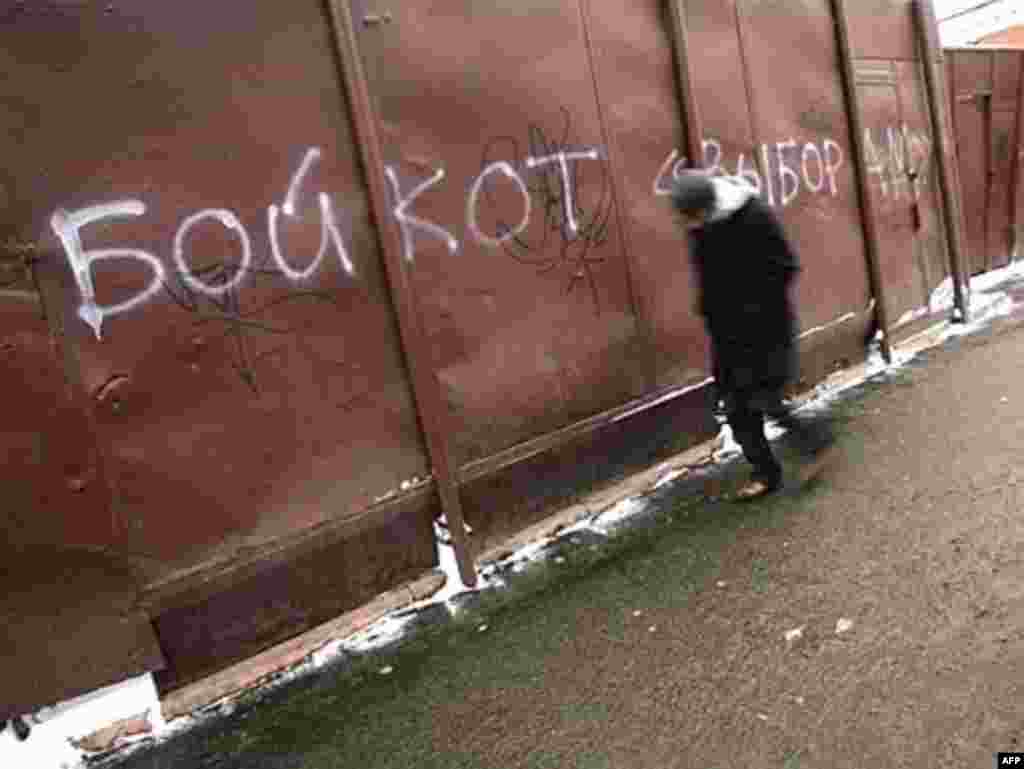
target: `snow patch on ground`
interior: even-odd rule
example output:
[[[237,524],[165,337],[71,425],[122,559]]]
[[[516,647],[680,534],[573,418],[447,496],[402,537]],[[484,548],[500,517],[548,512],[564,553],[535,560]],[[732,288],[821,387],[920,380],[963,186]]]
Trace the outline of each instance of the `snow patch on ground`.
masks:
[[[671,483],[679,477],[687,473],[686,468],[679,468],[677,469],[673,469],[660,476],[655,484],[652,488],[653,491]]]
[[[621,501],[610,508],[600,513],[592,519],[590,523],[591,527],[599,529],[607,529],[630,518],[644,509],[648,504],[638,497],[631,497]]]
[[[155,734],[164,729],[157,690],[152,675],[147,674],[90,693],[39,711],[24,719],[32,729],[28,739],[23,742],[17,740],[12,729],[8,728],[0,736],[0,754],[2,766],[38,769],[74,769],[82,764],[84,752],[72,745],[70,741],[80,739],[113,723],[148,712]],[[143,735],[136,740],[146,739],[153,735]]]

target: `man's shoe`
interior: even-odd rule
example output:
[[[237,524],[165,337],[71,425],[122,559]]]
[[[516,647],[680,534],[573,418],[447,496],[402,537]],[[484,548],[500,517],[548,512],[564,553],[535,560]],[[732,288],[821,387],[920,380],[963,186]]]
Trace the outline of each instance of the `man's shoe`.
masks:
[[[734,500],[742,502],[751,501],[768,495],[776,491],[781,487],[781,483],[772,484],[766,481],[757,478],[751,480],[736,492]]]

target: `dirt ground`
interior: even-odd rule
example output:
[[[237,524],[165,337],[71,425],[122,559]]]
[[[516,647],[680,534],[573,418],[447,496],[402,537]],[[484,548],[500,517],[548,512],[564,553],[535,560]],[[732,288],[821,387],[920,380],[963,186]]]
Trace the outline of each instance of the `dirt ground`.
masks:
[[[610,556],[556,560],[526,592],[465,612],[460,622],[396,653],[310,684],[234,716],[207,734],[134,758],[123,767],[448,767],[629,769],[776,767],[787,768],[991,767],[994,752],[1024,749],[1024,447],[1024,326],[1019,318],[929,352],[881,385],[867,387],[851,407],[837,462],[808,489],[752,505],[709,504],[665,493],[648,526]],[[602,547],[592,544],[577,551],[594,554]]]

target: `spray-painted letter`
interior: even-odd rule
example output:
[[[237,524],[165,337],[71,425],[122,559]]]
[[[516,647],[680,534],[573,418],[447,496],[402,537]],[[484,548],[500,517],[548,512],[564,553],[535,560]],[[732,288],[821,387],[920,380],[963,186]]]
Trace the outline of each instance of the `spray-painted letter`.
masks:
[[[398,222],[402,233],[404,254],[407,261],[411,263],[414,257],[413,227],[418,228],[445,242],[451,254],[458,252],[459,242],[448,232],[436,224],[423,220],[408,212],[408,208],[418,196],[444,178],[444,170],[440,169],[429,179],[422,182],[406,197],[402,197],[396,173],[392,167],[388,166],[384,169],[395,200],[393,214]]]
[[[841,147],[834,141],[830,139],[825,139],[823,143],[824,153],[824,163],[826,174],[829,180],[831,194],[834,197],[838,195],[837,172],[841,168],[844,161],[844,156]]]
[[[723,172],[721,166],[723,150],[720,142],[714,139],[704,139],[702,142],[703,166],[702,171],[709,175],[721,175]]]
[[[560,169],[566,227],[573,236],[577,234],[578,228],[575,216],[575,203],[572,197],[572,192],[568,161],[585,159],[596,160],[600,157],[596,148],[579,152],[560,152],[540,158],[528,157],[526,161],[526,166],[531,169],[557,162]]]
[[[785,150],[796,150],[798,145],[795,140],[791,139],[786,142],[776,142],[776,156],[778,160],[781,202],[783,207],[788,206],[800,191],[800,178],[797,172],[786,164]]]
[[[177,267],[185,283],[195,291],[211,296],[218,296],[229,291],[238,285],[245,276],[251,261],[251,243],[247,232],[242,224],[232,212],[224,209],[211,209],[199,212],[187,218],[179,227],[174,238],[173,255]],[[232,278],[220,285],[211,285],[197,278],[192,272],[184,257],[184,241],[189,231],[197,224],[206,219],[214,219],[227,229],[235,232],[239,237],[242,248],[241,262]]]
[[[824,161],[821,152],[816,144],[809,142],[804,145],[802,153],[802,170],[804,182],[809,190],[814,193],[819,193],[823,189],[826,177]],[[817,166],[815,173],[816,180],[812,182],[811,170],[809,166],[809,160],[813,157],[812,164]]]
[[[898,199],[902,197],[903,191],[907,188],[909,181],[906,170],[905,134],[899,129],[889,125],[887,129],[887,141],[889,152],[889,169],[894,191],[894,196]],[[907,129],[904,124],[903,129]]]
[[[755,188],[758,196],[762,194],[762,181],[761,176],[754,164],[747,168],[747,161],[745,153],[740,153],[738,158],[736,175],[750,181]]]
[[[50,218],[50,225],[62,244],[77,284],[81,299],[77,315],[92,328],[97,339],[101,339],[103,321],[106,317],[125,312],[146,301],[161,289],[165,275],[165,267],[155,256],[144,251],[133,249],[115,249],[87,250],[83,248],[80,231],[86,225],[108,218],[142,216],[147,208],[141,201],[126,200],[82,209],[71,212],[59,208]],[[115,305],[103,306],[98,305],[91,271],[92,263],[104,259],[133,259],[146,265],[154,272],[151,281],[140,293]]]
[[[307,152],[298,170],[290,183],[285,200],[280,208],[273,204],[268,207],[268,229],[272,255],[277,266],[286,277],[296,281],[308,279],[316,270],[327,253],[328,243],[333,243],[344,270],[350,276],[354,274],[354,269],[347,252],[335,219],[332,201],[326,193],[320,193],[317,197],[321,213],[321,239],[316,257],[304,270],[296,269],[289,265],[281,249],[278,231],[278,219],[281,214],[298,221],[302,217],[297,213],[296,202],[300,192],[302,182],[312,166],[319,158],[321,154],[319,148],[311,148]]]
[[[471,187],[467,203],[467,226],[475,238],[486,246],[497,247],[516,236],[526,229],[529,224],[531,209],[531,200],[527,189],[521,177],[510,164],[504,161],[500,161],[488,165],[476,179]],[[500,172],[513,181],[518,188],[524,201],[524,211],[522,219],[517,227],[503,232],[496,238],[487,235],[480,230],[477,220],[476,212],[479,193],[485,180],[490,174]]]
[[[673,178],[677,178],[674,165],[679,155],[678,149],[673,149],[660,169],[654,181],[653,190],[654,196],[667,196],[671,194],[671,189],[662,184],[663,179],[669,172]]]

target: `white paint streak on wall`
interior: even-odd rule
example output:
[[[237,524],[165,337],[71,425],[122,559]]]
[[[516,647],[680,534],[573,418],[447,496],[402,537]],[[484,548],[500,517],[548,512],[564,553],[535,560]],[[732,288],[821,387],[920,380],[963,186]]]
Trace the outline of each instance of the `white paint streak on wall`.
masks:
[[[842,166],[844,161],[844,154],[842,149],[838,143],[831,139],[826,139],[823,141],[824,155],[824,162],[826,173],[829,179],[830,191],[833,197],[838,196],[838,184],[836,178],[839,170]]]
[[[869,173],[877,177],[883,198],[901,199],[905,193],[914,194],[908,172],[916,173],[918,187],[926,184],[932,151],[932,141],[927,135],[911,130],[906,123],[897,126],[887,126],[878,130],[882,141],[876,143],[872,129],[865,128],[865,152]]]
[[[821,152],[816,144],[812,143],[806,143],[803,148],[802,153],[801,164],[803,180],[809,190],[813,193],[820,193],[824,186],[826,177],[824,161]],[[815,181],[811,181],[811,173],[816,163],[815,176]],[[807,163],[812,157],[811,166]]]
[[[655,178],[652,190],[655,196],[666,196],[670,195],[672,191],[670,187],[663,185],[662,181],[672,166],[672,171],[671,175],[673,179],[677,177],[673,166],[680,154],[678,149],[674,148],[669,154],[659,170]]]
[[[333,244],[343,268],[348,275],[354,275],[354,267],[345,248],[343,239],[337,224],[331,199],[327,193],[320,192],[317,198],[321,214],[321,239],[316,258],[304,269],[295,269],[288,262],[281,249],[278,227],[278,219],[281,214],[298,221],[302,217],[297,213],[296,204],[304,178],[321,155],[319,148],[311,148],[307,152],[298,170],[291,180],[285,199],[280,208],[272,204],[267,209],[269,239],[273,258],[278,269],[288,278],[295,281],[308,279],[318,268],[326,255],[329,244]]]
[[[768,203],[771,207],[775,205],[775,200],[773,186],[771,182],[769,151],[767,144],[761,144],[761,151],[765,177],[766,187],[768,195]]]
[[[529,224],[531,213],[531,198],[524,182],[521,177],[509,163],[504,161],[500,161],[488,165],[477,177],[471,187],[467,203],[466,215],[468,228],[473,236],[484,245],[492,247],[497,247],[515,237],[526,229]],[[477,217],[478,196],[485,180],[489,175],[499,172],[512,180],[519,190],[524,202],[524,209],[522,218],[518,226],[500,235],[496,238],[483,233],[479,227]]]
[[[787,165],[786,150],[796,151],[798,147],[797,143],[793,138],[786,141],[776,143],[776,156],[779,167],[779,179],[781,202],[783,207],[788,206],[800,192],[801,178],[795,170]]]
[[[721,166],[723,153],[722,145],[718,140],[714,139],[702,139],[703,169],[706,173],[714,175],[724,173]]]
[[[575,235],[578,231],[578,226],[575,217],[575,206],[572,196],[571,177],[570,179],[568,161],[585,159],[594,160],[599,159],[599,152],[595,149],[591,149],[579,152],[566,152],[562,151],[545,157],[526,157],[526,167],[532,169],[557,162],[560,170],[564,209],[566,225],[571,234]]]
[[[206,209],[186,218],[179,227],[175,235],[173,245],[173,258],[184,282],[195,291],[211,296],[219,296],[236,287],[244,278],[251,263],[252,253],[249,235],[234,213],[225,209]],[[220,285],[212,285],[196,277],[187,263],[184,254],[184,245],[187,234],[195,226],[208,218],[220,223],[223,227],[236,233],[242,246],[241,262],[231,279]]]
[[[396,202],[392,212],[398,222],[402,233],[404,254],[407,261],[411,263],[414,258],[413,228],[417,228],[445,242],[447,249],[453,254],[457,253],[459,246],[458,241],[447,231],[435,224],[424,220],[410,213],[408,209],[419,195],[442,180],[446,174],[441,168],[430,178],[422,182],[412,190],[407,197],[403,199],[395,170],[389,166],[384,169]]]
[[[147,252],[136,249],[107,249],[85,250],[81,238],[81,229],[87,225],[109,218],[137,217],[145,214],[146,208],[142,202],[134,200],[125,200],[90,207],[70,212],[60,208],[51,216],[50,225],[61,242],[77,284],[81,300],[77,315],[92,329],[97,339],[101,339],[104,318],[125,312],[145,302],[159,291],[165,278],[165,268],[158,258]],[[136,295],[117,304],[106,306],[98,306],[92,272],[92,263],[106,259],[132,259],[148,266],[154,273],[148,285]]]
[[[755,164],[747,168],[747,161],[745,153],[740,153],[737,163],[737,170],[736,175],[749,181],[754,187],[759,197],[763,192],[763,184],[761,176]]]
[[[290,182],[282,208],[283,212],[290,217],[294,217],[296,214],[295,204],[300,192],[302,182],[312,167],[321,158],[321,149],[314,147],[307,150],[299,169],[298,169]]]

